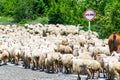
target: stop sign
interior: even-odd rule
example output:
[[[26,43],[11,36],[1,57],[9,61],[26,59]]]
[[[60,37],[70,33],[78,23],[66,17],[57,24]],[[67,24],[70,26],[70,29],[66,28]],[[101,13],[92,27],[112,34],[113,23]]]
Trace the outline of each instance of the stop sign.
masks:
[[[85,19],[89,20],[90,21],[94,19],[96,15],[96,12],[94,10],[88,9],[90,10],[86,10],[84,14]]]

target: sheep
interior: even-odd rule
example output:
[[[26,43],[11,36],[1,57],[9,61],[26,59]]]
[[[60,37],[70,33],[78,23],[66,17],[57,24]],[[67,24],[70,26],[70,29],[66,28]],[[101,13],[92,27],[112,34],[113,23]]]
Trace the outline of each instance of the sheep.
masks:
[[[80,35],[79,37],[79,41],[78,41],[80,45],[80,46],[84,47],[84,43],[85,45],[87,41],[84,36],[85,35]]]
[[[36,69],[37,71],[39,68],[39,64],[40,54],[40,50],[38,49],[34,49],[32,52],[32,70]]]
[[[97,71],[97,77],[98,79],[99,71],[102,70],[101,64],[97,61],[95,60],[81,59],[79,59],[73,58],[72,63],[73,72],[78,74],[78,80],[80,80],[80,78],[79,74],[88,74],[91,80],[94,76],[94,71]]]
[[[110,56],[109,48],[107,47],[94,47],[93,51],[91,52],[93,52],[92,55],[95,59],[95,56],[98,54],[104,54],[108,56]]]
[[[47,57],[47,52],[41,52],[40,55],[39,64],[41,65],[39,66],[42,70],[43,71],[44,71],[45,65],[45,60]]]
[[[57,45],[57,48],[54,50],[58,52],[64,53],[65,46],[63,45]]]
[[[76,56],[77,59],[86,59],[93,60],[93,58],[88,54],[90,53],[80,53],[79,56]]]
[[[99,38],[99,36],[96,32],[92,32],[92,37]]]
[[[73,51],[73,56],[79,56],[79,46],[75,45],[74,44]]]
[[[107,57],[103,57],[102,60],[102,65],[103,69],[107,72],[106,76],[104,73],[104,77],[109,77],[109,70],[108,65],[109,67],[109,62],[118,62],[119,60],[119,56],[105,56]]]
[[[14,48],[12,52],[11,54],[10,52],[10,57],[13,62],[14,63],[16,64],[14,65],[18,65],[19,64],[19,60],[23,55],[21,52],[21,50],[17,48],[16,49]]]
[[[4,51],[3,49],[0,53],[0,64],[3,60],[4,64],[8,64],[7,63],[9,59],[9,55],[8,51],[4,49]]]
[[[80,30],[78,33],[78,28],[74,26],[71,25],[70,27],[58,24],[56,25],[50,24],[52,25],[44,24],[46,25],[37,24],[33,25],[27,24],[25,26],[26,28],[23,27],[21,28],[17,26],[12,25],[12,27],[11,28],[3,26],[1,27],[0,32],[1,37],[0,38],[0,47],[1,45],[5,45],[9,46],[5,48],[10,54],[11,58],[15,60],[17,61],[14,63],[18,64],[18,60],[17,58],[15,59],[15,56],[19,55],[24,56],[23,59],[24,67],[27,68],[31,68],[31,65],[30,65],[32,62],[32,68],[36,69],[39,68],[43,70],[47,69],[46,71],[50,72],[51,67],[52,67],[54,72],[56,73],[60,72],[59,71],[60,66],[63,67],[63,71],[64,73],[64,69],[67,65],[67,68],[65,70],[66,73],[72,73],[72,69],[71,67],[73,58],[79,59],[83,59],[90,63],[92,65],[89,67],[90,66],[86,63],[85,63],[80,67],[87,71],[89,71],[85,73],[89,74],[90,79],[92,75],[95,67],[93,68],[89,68],[93,65],[88,61],[86,60],[88,60],[92,61],[93,59],[91,56],[95,55],[94,56],[95,61],[96,60],[100,63],[103,68],[107,68],[105,70],[108,72],[107,67],[109,64],[106,65],[104,60],[102,58],[110,55],[109,48],[108,45],[108,39],[103,40],[97,38],[99,37],[97,33],[90,31],[91,38],[90,40],[86,40],[88,39],[88,32],[83,31],[85,30]],[[30,49],[31,50],[24,50],[22,53],[22,49],[16,46],[20,46],[22,45],[24,47],[29,45]],[[119,57],[114,56],[117,54],[113,54],[110,56],[112,56],[116,57],[116,61],[119,61]],[[67,54],[72,56],[70,57],[64,55],[68,55]],[[44,49],[40,47],[45,46],[45,48]],[[35,57],[39,57],[36,61]],[[89,47],[88,49],[88,45],[89,43]],[[38,50],[36,49],[40,49],[40,51]],[[120,50],[119,47],[118,50]],[[97,62],[96,65],[98,65]],[[94,62],[92,63],[95,64]],[[0,55],[1,57],[1,53]],[[69,60],[70,58],[70,62]]]
[[[47,74],[50,70],[50,66],[52,70],[53,73],[54,71],[54,67],[53,62],[54,60],[52,56],[53,55],[47,54],[47,58],[45,60],[45,65]]]
[[[40,60],[39,58],[40,70],[41,68],[43,72],[44,71],[45,65],[45,59],[47,58],[47,54],[54,52],[55,52],[54,47],[56,45],[52,44],[50,45],[49,41],[48,43],[42,44],[40,46]]]
[[[65,53],[71,54],[73,50],[72,49],[70,46],[61,45],[57,45],[57,49],[55,50],[58,52],[62,52],[60,53],[67,54]]]
[[[28,48],[29,49],[25,49],[23,56],[23,60],[24,64],[23,63],[24,68],[31,68],[30,64],[31,66],[32,56],[30,49]]]
[[[88,60],[88,62],[84,64],[88,66],[87,67],[90,71],[89,75],[90,79],[94,78],[94,73],[96,70],[96,77],[98,80],[99,74],[99,72],[104,70],[103,69],[101,65],[98,61],[94,60]],[[91,74],[90,75],[90,73],[91,73]]]
[[[104,39],[103,42],[102,46],[107,46],[108,44],[108,39]]]
[[[82,52],[84,53],[80,53],[79,56],[76,57],[76,59],[80,59],[89,60],[85,62],[88,62],[84,64],[88,65],[92,65],[91,64],[98,66],[98,67],[96,68],[101,69],[100,65],[101,67],[101,64],[97,62],[97,61],[93,59],[89,52]],[[95,68],[94,66],[92,70],[93,70],[94,72]],[[91,63],[92,61],[94,63]],[[91,62],[89,62],[90,60]],[[97,72],[98,72],[98,71],[97,70]],[[92,73],[93,73],[93,72],[92,71]],[[98,76],[97,75],[97,77],[98,77]]]
[[[61,59],[62,61],[63,69],[63,73],[72,73],[72,59],[75,57],[71,54],[63,54]]]
[[[60,72],[59,68],[61,67],[62,58],[61,60],[62,56],[63,55],[59,52],[56,52],[54,53],[53,54],[54,63],[54,67],[55,73],[56,73]]]
[[[84,63],[83,59],[79,59],[73,58],[72,61],[72,67],[73,73],[77,73],[78,77],[77,76],[77,80],[81,80],[80,75],[80,74],[84,74],[82,73],[86,74],[87,73],[86,66],[87,65],[84,65],[83,61]]]
[[[117,80],[120,80],[120,72],[119,74],[120,70],[120,62],[109,62],[107,68],[108,66],[109,72],[110,75],[108,76],[110,80],[113,80],[114,78],[114,74],[116,76]]]
[[[68,25],[66,25],[66,31],[69,35],[70,33],[74,34],[78,34],[78,30],[76,26],[71,25],[70,24],[68,28]]]
[[[61,53],[56,52],[52,52],[48,54],[47,53],[47,58],[45,60],[46,72],[50,72],[50,69],[52,69],[52,72],[58,73],[59,69],[58,70],[59,64],[59,63],[61,60]]]
[[[65,46],[64,53],[72,53],[73,50],[72,49],[70,46]]]
[[[79,55],[84,55],[82,56],[87,55],[92,56],[93,52],[92,54],[92,51],[89,50],[85,47],[81,47],[79,50]],[[90,48],[91,48],[91,47],[90,46]]]

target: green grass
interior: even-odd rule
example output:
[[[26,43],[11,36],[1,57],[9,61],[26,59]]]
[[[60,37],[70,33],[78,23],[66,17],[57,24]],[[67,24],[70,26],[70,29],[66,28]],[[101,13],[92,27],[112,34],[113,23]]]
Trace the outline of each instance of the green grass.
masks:
[[[48,24],[48,19],[49,21],[48,17],[38,17],[37,19],[33,20],[22,20],[21,22],[17,23],[15,23],[16,24],[22,26],[24,26],[25,23],[32,24],[39,23],[44,24]],[[14,21],[15,20],[11,17],[5,16],[0,16],[0,23],[4,23],[2,24],[6,23],[9,24],[10,23],[14,24]]]
[[[14,19],[11,17],[0,16],[0,22],[12,22]]]
[[[27,23],[28,24],[34,24],[39,23],[44,24],[48,24],[49,19],[47,18],[49,17],[38,17],[37,19],[33,20],[22,20],[22,21],[18,23],[18,25],[23,26],[25,26],[23,25]]]
[[[39,23],[44,24],[48,24],[49,19],[47,18],[49,17],[38,17],[37,19],[33,20],[27,20],[27,23]]]

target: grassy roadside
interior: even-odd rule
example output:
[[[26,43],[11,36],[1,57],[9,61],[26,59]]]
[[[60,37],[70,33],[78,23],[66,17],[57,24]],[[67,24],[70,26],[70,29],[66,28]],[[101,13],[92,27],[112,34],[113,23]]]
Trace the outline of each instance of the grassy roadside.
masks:
[[[24,23],[32,24],[39,23],[44,24],[48,24],[49,19],[47,18],[49,17],[38,17],[37,19],[33,20],[25,20],[24,22],[24,20],[19,23],[20,24],[26,24]]]
[[[0,16],[0,22],[12,22],[14,19],[11,17],[6,16],[8,17],[6,17],[4,16]]]
[[[18,23],[15,23],[13,18],[11,17],[6,16],[8,17],[5,16],[0,16],[0,24],[6,24],[4,25],[8,24],[12,24],[23,25],[26,23],[31,24],[39,23],[43,24],[47,24],[49,20],[48,17],[38,17],[37,19],[33,20],[24,20]]]

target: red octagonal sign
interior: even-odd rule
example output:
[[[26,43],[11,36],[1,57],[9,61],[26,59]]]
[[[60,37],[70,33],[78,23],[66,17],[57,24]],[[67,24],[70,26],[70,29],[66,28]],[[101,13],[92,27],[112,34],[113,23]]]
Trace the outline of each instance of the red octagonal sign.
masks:
[[[96,12],[93,10],[86,10],[84,14],[84,17],[88,20],[90,21],[94,19],[96,15]]]

